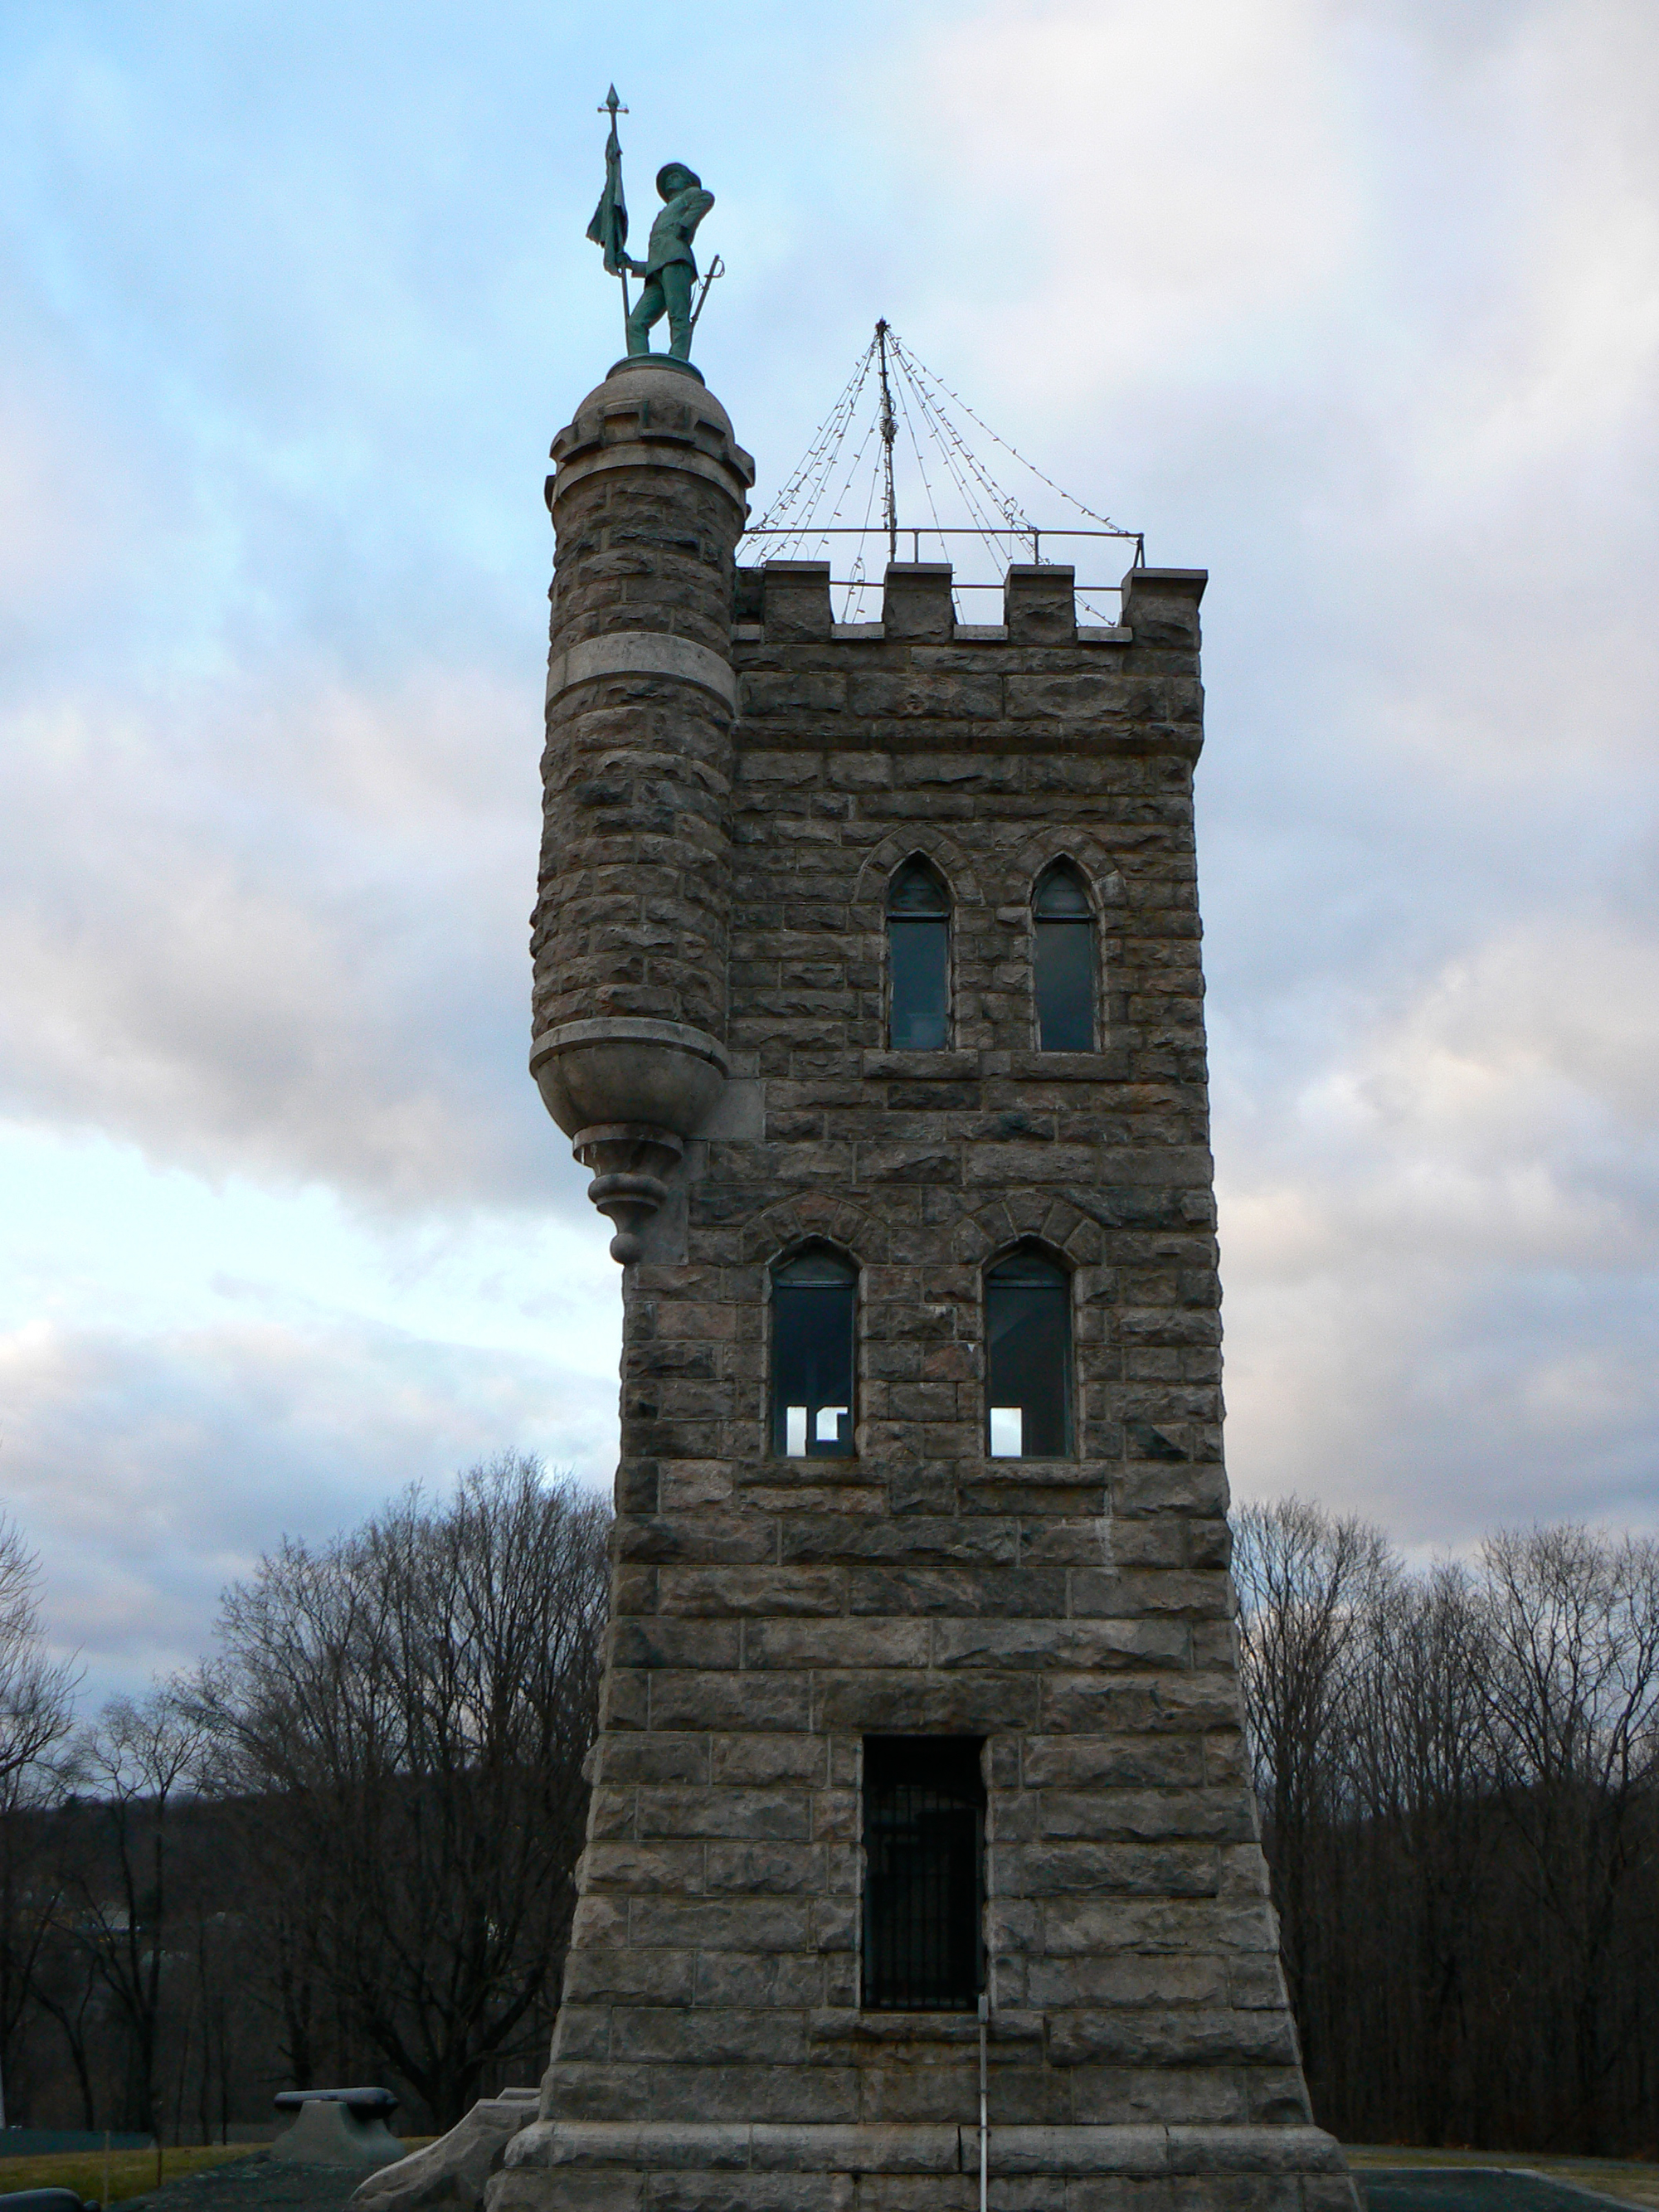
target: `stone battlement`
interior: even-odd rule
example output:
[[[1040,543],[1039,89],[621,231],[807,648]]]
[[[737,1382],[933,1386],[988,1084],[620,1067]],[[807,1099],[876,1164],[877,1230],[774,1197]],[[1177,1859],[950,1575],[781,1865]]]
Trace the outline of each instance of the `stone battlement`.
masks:
[[[1204,571],[1132,568],[1123,580],[1121,622],[1115,626],[1078,623],[1073,568],[1061,564],[1013,564],[1004,575],[1003,621],[996,624],[963,624],[955,616],[952,565],[946,563],[889,563],[884,572],[880,619],[842,624],[833,621],[830,563],[773,560],[736,572],[733,606],[733,641],[739,646],[846,642],[959,643],[1051,648],[1125,647],[1135,642],[1134,613],[1140,617],[1144,641],[1177,655],[1187,646],[1195,670],[1198,647],[1196,610],[1206,578]]]

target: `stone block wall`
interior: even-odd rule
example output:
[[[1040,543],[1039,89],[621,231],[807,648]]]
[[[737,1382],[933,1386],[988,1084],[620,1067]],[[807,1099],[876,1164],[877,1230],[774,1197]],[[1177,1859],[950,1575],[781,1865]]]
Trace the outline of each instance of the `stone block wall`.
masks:
[[[860,2007],[860,1747],[868,1735],[966,1735],[984,1740],[991,2197],[999,2207],[1352,2206],[1339,2153],[1311,2125],[1255,1821],[1242,1732],[1222,1449],[1218,1297],[1191,787],[1202,736],[1198,572],[1131,571],[1117,627],[1079,628],[1065,571],[1014,568],[1000,626],[957,624],[946,568],[896,563],[878,623],[836,625],[823,567],[783,562],[734,579],[724,1032],[730,1075],[626,1273],[613,1610],[581,1894],[540,2121],[515,2141],[495,2211],[521,2206],[966,2207],[977,2197],[980,2023],[972,2014],[869,2013]],[[983,1271],[1002,1252],[1034,1238],[1069,1271],[1077,1370],[1075,1457],[994,1460],[985,1444]],[[827,1241],[859,1269],[855,1450],[842,1459],[775,1455],[768,1405],[770,1268],[810,1240]],[[891,875],[921,854],[951,893],[952,1036],[937,1053],[886,1049],[884,903]],[[1033,1017],[1031,899],[1037,876],[1063,855],[1089,885],[1102,977],[1095,1052],[1039,1053]]]
[[[688,378],[647,370],[599,387],[554,445],[559,545],[553,590],[543,847],[532,939],[535,1030],[611,1014],[687,1024],[719,1038],[725,1024],[732,755],[729,646],[733,550],[752,466],[736,447],[722,409]]]

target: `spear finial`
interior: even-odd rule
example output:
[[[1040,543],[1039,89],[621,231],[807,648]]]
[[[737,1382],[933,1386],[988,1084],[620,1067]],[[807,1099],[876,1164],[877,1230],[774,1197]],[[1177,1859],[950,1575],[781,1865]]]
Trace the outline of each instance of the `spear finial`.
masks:
[[[621,277],[625,331],[629,308],[626,250],[628,216],[622,181],[622,154],[617,128],[617,114],[629,112],[619,100],[614,82],[611,83],[606,100],[597,112],[608,113],[610,125],[605,150],[605,179],[602,196],[587,231],[588,239],[602,246],[605,270]]]

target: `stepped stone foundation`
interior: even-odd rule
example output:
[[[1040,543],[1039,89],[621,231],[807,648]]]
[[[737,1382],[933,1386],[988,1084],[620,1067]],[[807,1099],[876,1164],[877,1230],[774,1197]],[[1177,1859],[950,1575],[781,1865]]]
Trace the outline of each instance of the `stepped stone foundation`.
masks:
[[[1340,2150],[1312,2124],[1281,1972],[1243,1741],[1222,1450],[1219,1317],[1192,803],[1202,731],[1197,571],[1132,569],[1116,627],[1079,625],[1068,568],[1014,567],[998,625],[956,622],[948,568],[894,563],[878,623],[836,624],[823,566],[732,567],[752,467],[700,380],[656,363],[613,371],[554,444],[556,538],[532,1066],[617,1231],[625,1310],[611,1627],[580,1900],[539,2118],[512,2137],[489,2212],[966,2212],[981,2199],[981,2019],[972,2011],[876,2011],[864,2002],[863,1745],[871,1735],[974,1738],[983,1771],[984,2192],[1000,2212],[1356,2206]],[[987,1455],[983,1270],[1024,1243],[1054,1256],[1071,1284],[1075,1456],[1038,1460]],[[780,1456],[768,1407],[771,1267],[811,1243],[845,1256],[858,1275],[854,1445],[842,1456]],[[894,870],[921,854],[949,890],[951,1030],[945,1049],[888,1049],[884,904]],[[1040,1052],[1032,1021],[1032,887],[1063,856],[1087,883],[1101,979],[1095,1050]]]

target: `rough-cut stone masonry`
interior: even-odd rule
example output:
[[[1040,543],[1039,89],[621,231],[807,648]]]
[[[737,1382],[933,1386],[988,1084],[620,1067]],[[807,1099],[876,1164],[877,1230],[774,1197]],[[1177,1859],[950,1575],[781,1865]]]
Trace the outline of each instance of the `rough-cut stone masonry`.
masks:
[[[720,1036],[725,1027],[732,782],[732,707],[708,684],[620,668],[550,692],[541,892],[533,938],[535,1028],[606,1014],[689,1023]],[[605,641],[665,636],[722,665],[729,663],[733,548],[743,519],[743,487],[753,476],[738,460],[723,415],[690,380],[645,373],[594,395],[556,445],[560,526],[552,617],[562,675],[585,647],[595,666],[631,656],[596,654]]]
[[[737,522],[724,489],[663,455],[562,506],[553,661],[605,627],[690,638],[735,672],[736,718],[669,650],[560,691],[550,710],[549,843],[536,942],[541,1022],[631,1012],[713,1031],[730,1072],[627,1271],[613,1622],[580,1905],[540,2122],[516,2138],[493,2211],[629,2206],[927,2212],[978,2201],[978,2024],[973,2016],[860,2010],[860,1743],[866,1734],[965,1734],[986,1738],[990,2201],[1000,2208],[1352,2207],[1339,2153],[1310,2121],[1253,1817],[1241,1727],[1222,1450],[1218,1289],[1206,1098],[1191,778],[1201,741],[1197,571],[1132,571],[1118,629],[1077,629],[1068,570],[1014,569],[997,629],[957,628],[945,568],[890,569],[881,623],[833,627],[826,570],[797,563],[743,574],[710,620]],[[1080,1450],[1073,1460],[988,1460],[982,1439],[981,1270],[1019,1238],[1037,1238],[1073,1271]],[[774,1457],[766,1413],[769,1266],[810,1238],[827,1239],[860,1268],[856,1454],[842,1460]],[[884,903],[891,872],[925,854],[951,890],[954,1034],[946,1051],[885,1050]],[[1098,1052],[1040,1054],[1033,1037],[1030,901],[1036,874],[1061,854],[1087,879],[1103,969]]]

